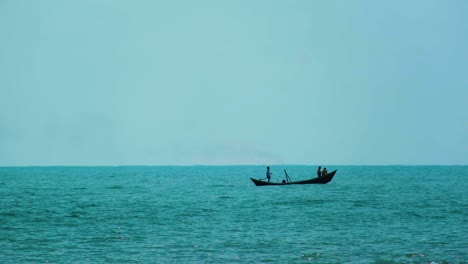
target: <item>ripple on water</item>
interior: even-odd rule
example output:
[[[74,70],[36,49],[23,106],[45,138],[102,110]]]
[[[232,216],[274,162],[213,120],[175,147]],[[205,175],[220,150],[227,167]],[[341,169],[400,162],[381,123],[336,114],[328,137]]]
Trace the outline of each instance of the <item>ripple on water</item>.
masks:
[[[255,187],[245,175],[264,175],[263,167],[247,166],[232,168],[189,167],[81,168],[60,168],[55,174],[53,168],[38,170],[48,172],[43,174],[22,169],[20,173],[9,172],[10,177],[0,174],[7,187],[0,186],[2,197],[0,205],[1,240],[0,238],[1,258],[6,263],[19,263],[23,262],[42,263],[47,260],[59,263],[87,262],[102,263],[134,262],[185,263],[405,263],[466,263],[468,259],[466,233],[467,184],[459,170],[442,181],[438,173],[431,174],[431,170],[451,171],[446,168],[428,168],[423,175],[418,175],[418,168],[399,168],[397,173],[391,167],[340,167],[336,178],[330,184],[319,186],[307,186]],[[305,175],[315,168],[292,166],[290,174]],[[222,180],[223,184],[210,184]]]

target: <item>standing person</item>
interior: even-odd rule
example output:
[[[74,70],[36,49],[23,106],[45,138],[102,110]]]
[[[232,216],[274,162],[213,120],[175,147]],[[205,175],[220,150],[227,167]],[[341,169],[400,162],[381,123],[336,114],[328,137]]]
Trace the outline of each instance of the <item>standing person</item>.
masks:
[[[317,175],[319,179],[321,176],[321,166],[319,166],[317,171]]]
[[[325,167],[322,172],[322,176],[326,176],[327,175],[327,171],[326,167]]]
[[[267,166],[266,177],[268,180],[268,182],[270,182],[271,176],[270,168],[268,167]]]

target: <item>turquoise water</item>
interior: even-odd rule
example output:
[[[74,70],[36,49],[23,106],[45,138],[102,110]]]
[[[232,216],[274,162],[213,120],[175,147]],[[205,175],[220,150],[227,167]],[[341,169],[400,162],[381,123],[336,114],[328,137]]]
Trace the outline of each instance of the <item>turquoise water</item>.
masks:
[[[255,187],[248,177],[264,178],[265,166],[236,166],[216,167],[194,166],[190,167],[42,167],[0,168],[0,259],[2,263],[103,263],[296,263],[468,263],[468,166],[327,166],[329,171],[339,169],[333,181],[326,185],[311,185]],[[310,166],[272,166],[273,181],[281,180],[283,167],[294,180],[312,178],[317,168]]]

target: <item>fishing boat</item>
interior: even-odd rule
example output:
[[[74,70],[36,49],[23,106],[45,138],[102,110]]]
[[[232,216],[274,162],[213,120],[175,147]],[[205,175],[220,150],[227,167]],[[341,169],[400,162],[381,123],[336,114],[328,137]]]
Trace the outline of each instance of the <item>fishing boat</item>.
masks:
[[[256,186],[263,186],[278,185],[282,185],[303,184],[325,184],[330,182],[333,178],[336,173],[337,170],[334,170],[326,175],[316,178],[305,180],[299,181],[295,181],[295,182],[291,181],[287,175],[286,176],[287,180],[283,180],[283,182],[279,183],[269,182],[262,180],[251,178],[250,178]]]

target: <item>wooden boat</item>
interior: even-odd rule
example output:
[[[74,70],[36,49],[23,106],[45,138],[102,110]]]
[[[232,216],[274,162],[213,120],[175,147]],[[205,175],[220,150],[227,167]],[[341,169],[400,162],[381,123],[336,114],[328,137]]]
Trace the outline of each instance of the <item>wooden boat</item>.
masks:
[[[334,170],[326,175],[321,177],[305,180],[293,182],[290,181],[288,182],[277,183],[254,179],[255,178],[250,178],[256,186],[261,186],[278,185],[282,185],[303,184],[325,184],[330,182],[333,178],[336,173],[337,170]]]

